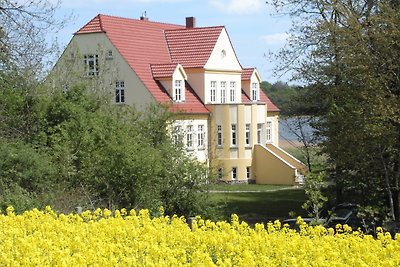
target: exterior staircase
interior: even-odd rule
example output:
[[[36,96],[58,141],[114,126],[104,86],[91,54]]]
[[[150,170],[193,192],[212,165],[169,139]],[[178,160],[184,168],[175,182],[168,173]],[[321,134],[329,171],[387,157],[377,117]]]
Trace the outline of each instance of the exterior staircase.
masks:
[[[304,164],[294,157],[279,147],[272,144],[267,144],[266,146],[262,145],[254,145],[252,167],[254,176],[257,184],[269,184],[292,185],[302,185],[304,182],[304,177],[308,170]]]

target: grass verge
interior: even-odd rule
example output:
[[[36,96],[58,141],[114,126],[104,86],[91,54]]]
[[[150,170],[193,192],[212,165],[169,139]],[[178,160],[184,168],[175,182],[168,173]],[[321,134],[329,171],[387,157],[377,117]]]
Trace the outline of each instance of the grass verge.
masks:
[[[284,219],[289,217],[289,212],[293,212],[297,215],[306,216],[306,212],[300,207],[306,201],[306,196],[303,189],[283,189],[279,190],[258,192],[239,192],[235,193],[227,192],[210,193],[211,198],[218,203],[225,207],[220,212],[220,216],[228,219],[230,215],[234,213],[238,215],[240,219],[252,224],[259,222],[265,222],[272,221],[276,219]]]

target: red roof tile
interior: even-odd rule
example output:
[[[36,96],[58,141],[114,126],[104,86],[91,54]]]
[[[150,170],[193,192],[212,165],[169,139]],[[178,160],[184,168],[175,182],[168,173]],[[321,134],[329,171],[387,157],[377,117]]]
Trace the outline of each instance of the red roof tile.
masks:
[[[153,76],[150,64],[168,64],[172,63],[170,57],[164,33],[164,31],[171,30],[183,30],[186,26],[156,22],[145,20],[139,20],[105,15],[99,14],[87,24],[79,30],[76,34],[92,33],[99,32],[104,32],[122,56],[135,72],[152,95],[156,101],[163,103],[170,103],[171,99],[167,92],[157,83]],[[208,113],[203,103],[194,97],[193,101],[181,104],[184,110],[198,110],[199,112]]]
[[[280,110],[269,98],[261,89],[260,91],[260,103],[265,103],[267,106],[267,111],[275,112],[279,112]],[[251,101],[249,96],[247,96],[244,90],[242,90],[241,99],[242,99],[242,103],[258,103],[256,102]]]
[[[178,64],[176,63],[170,63],[168,64],[151,64],[151,68],[152,74],[154,78],[163,78],[172,77],[173,73],[176,68]]]
[[[86,24],[74,34],[78,34],[87,33],[106,32],[105,31],[102,26],[101,19],[101,15],[99,14]]]
[[[266,103],[267,107],[267,111],[277,112],[281,111],[280,110],[269,98],[261,89],[260,91],[260,101]]]
[[[255,70],[255,68],[244,68],[241,75],[241,80],[250,80],[251,78],[251,76]]]
[[[222,26],[216,26],[218,27],[195,28],[176,30],[166,30],[165,33],[166,40],[168,45],[172,62],[181,64],[184,68],[203,67],[207,62],[224,27]]]

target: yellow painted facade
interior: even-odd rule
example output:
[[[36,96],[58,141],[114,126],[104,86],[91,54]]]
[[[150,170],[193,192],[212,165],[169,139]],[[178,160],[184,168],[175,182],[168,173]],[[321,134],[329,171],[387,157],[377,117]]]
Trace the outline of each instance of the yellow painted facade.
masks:
[[[193,68],[186,68],[178,64],[172,76],[156,79],[168,93],[173,101],[174,87],[174,80],[184,80],[193,89],[197,96],[209,111],[209,114],[198,114],[176,113],[176,127],[181,128],[185,144],[190,144],[187,151],[200,161],[207,163],[222,181],[245,183],[250,181],[262,184],[283,184],[294,185],[299,174],[307,172],[304,165],[280,149],[278,129],[279,111],[269,111],[268,105],[260,100],[259,86],[262,80],[255,68],[249,79],[242,80],[242,68],[224,28],[205,66]],[[110,99],[115,100],[115,81],[124,81],[125,99],[123,104],[132,105],[139,109],[143,108],[156,101],[154,97],[137,74],[118,50],[104,33],[91,33],[75,35],[54,68],[49,80],[53,80],[60,86],[74,82],[93,83],[92,88],[99,88],[110,95]],[[95,77],[85,77],[83,65],[83,55],[92,54],[99,55],[100,66],[99,75]],[[242,103],[243,93],[248,97],[252,96],[252,84],[258,84],[257,98]],[[222,84],[225,84],[225,96],[222,95]],[[113,58],[107,58],[106,54],[111,51]],[[211,91],[211,84],[216,84],[215,91]],[[185,101],[184,90],[181,102]]]

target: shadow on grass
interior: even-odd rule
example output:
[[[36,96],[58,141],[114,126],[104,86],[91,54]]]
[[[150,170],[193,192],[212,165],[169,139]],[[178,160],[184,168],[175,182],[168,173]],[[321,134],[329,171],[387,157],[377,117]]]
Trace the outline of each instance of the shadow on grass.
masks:
[[[212,193],[210,198],[224,205],[225,207],[223,211],[221,211],[220,216],[228,219],[233,212],[238,215],[240,219],[252,224],[259,222],[265,222],[272,221],[276,219],[284,219],[289,217],[289,212],[295,212],[296,215],[306,216],[307,214],[300,206],[305,202],[306,198],[303,189],[290,189],[286,190],[282,190],[271,192],[251,192],[229,193]]]

